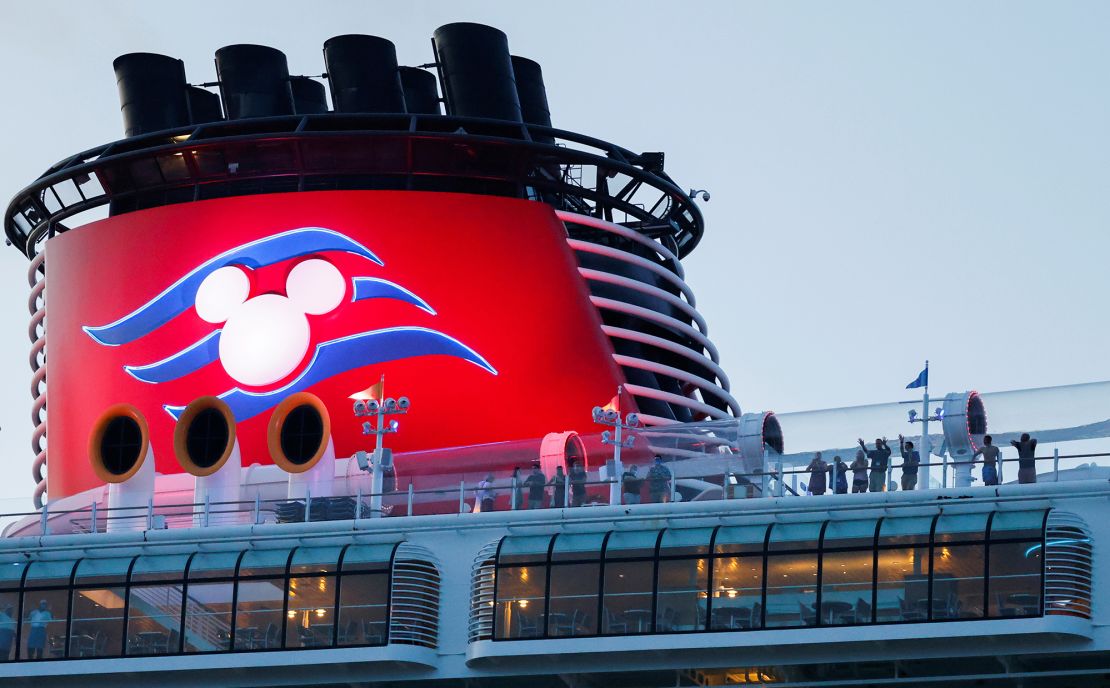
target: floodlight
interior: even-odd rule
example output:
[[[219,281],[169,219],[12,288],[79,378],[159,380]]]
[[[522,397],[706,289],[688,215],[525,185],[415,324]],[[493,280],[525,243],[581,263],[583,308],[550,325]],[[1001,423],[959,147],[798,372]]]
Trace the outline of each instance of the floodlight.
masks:
[[[399,426],[398,420],[391,420],[389,423],[388,428],[390,432],[396,432]]]
[[[915,422],[918,414],[915,409],[910,409],[908,412],[908,417],[910,423]]]
[[[362,416],[366,414],[366,405],[364,401],[360,400],[355,400],[353,407],[354,414],[357,416]]]
[[[402,396],[397,401],[397,408],[403,411],[407,411],[410,407],[411,403],[408,397]]]
[[[372,415],[378,413],[380,409],[380,405],[378,401],[371,399],[366,402],[366,407],[367,413]]]
[[[370,467],[369,456],[367,452],[360,450],[357,451],[355,456],[358,463],[359,468],[364,471],[369,471]]]
[[[631,413],[626,416],[626,424],[631,427],[639,427],[641,423],[640,419],[638,415],[639,414]]]
[[[384,407],[387,412],[391,412],[396,410],[397,404],[396,400],[393,398],[387,398],[384,402]]]
[[[369,421],[365,421],[362,425],[363,434],[371,434],[372,430],[371,424]]]
[[[610,438],[611,436],[609,431],[603,431],[601,435],[603,443],[606,443],[610,442]]]

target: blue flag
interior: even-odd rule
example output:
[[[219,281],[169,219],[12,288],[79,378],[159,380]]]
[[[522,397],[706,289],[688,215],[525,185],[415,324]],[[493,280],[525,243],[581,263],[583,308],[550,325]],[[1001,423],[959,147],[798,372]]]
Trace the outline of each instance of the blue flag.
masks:
[[[906,389],[914,389],[928,386],[928,367],[926,366],[916,378],[906,386]]]

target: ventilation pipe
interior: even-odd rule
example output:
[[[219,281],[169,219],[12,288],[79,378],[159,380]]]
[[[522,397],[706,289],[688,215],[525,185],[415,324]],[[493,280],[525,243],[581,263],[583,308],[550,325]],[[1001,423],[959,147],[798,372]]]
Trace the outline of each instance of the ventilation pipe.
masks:
[[[944,436],[944,447],[953,462],[955,487],[967,487],[971,485],[971,472],[973,464],[974,454],[983,444],[983,438],[987,431],[987,419],[982,398],[975,390],[961,393],[951,393],[945,396],[942,403],[943,413],[942,425]]]
[[[197,399],[188,405],[178,420],[174,430],[174,451],[178,462],[185,471],[195,477],[193,503],[198,505],[194,521],[198,525],[212,524],[210,507],[200,506],[215,503],[240,501],[241,459],[234,417],[228,405],[217,397],[206,396]]]
[[[416,67],[399,67],[399,71],[405,99],[406,111],[411,114],[441,115],[441,110],[436,76],[432,73]]]
[[[541,68],[537,62],[520,56],[512,56],[511,60],[514,73],[515,85],[520,105],[523,121],[528,124],[532,124],[548,127],[552,126],[548,101]],[[548,134],[533,134],[533,139],[539,141],[547,143],[554,143],[554,137]]]
[[[290,85],[296,114],[319,114],[328,112],[328,109],[324,85],[311,78],[302,76],[296,76],[290,78]]]
[[[118,57],[113,62],[124,123],[125,135],[129,137],[158,131],[186,126],[190,123],[186,87],[184,64],[181,60],[163,55],[150,53],[130,53]]]
[[[376,36],[351,34],[333,37],[324,43],[323,52],[335,112],[352,113],[406,113],[406,103],[397,61],[395,45],[390,41]]]
[[[766,471],[764,459],[776,456],[781,456],[784,452],[784,439],[780,423],[773,412],[744,413],[739,421],[738,443],[745,473],[749,475]]]
[[[140,411],[130,404],[118,404],[107,409],[95,422],[89,443],[89,459],[95,474],[108,485],[108,503],[107,532],[145,529],[147,522],[147,508],[153,498],[155,483],[154,457],[149,440],[149,426]]]
[[[190,119],[190,124],[202,124],[222,120],[222,113],[219,95],[197,86],[188,86],[187,91],[187,99],[189,107]]]
[[[267,429],[267,439],[270,455],[275,464],[289,474],[288,499],[302,499],[306,497],[329,497],[333,495],[335,474],[335,455],[328,410],[320,398],[308,392],[300,392],[285,399],[273,412]]]
[[[465,117],[480,117],[522,122],[521,107],[515,84],[513,68],[506,35],[498,29],[477,23],[453,23],[439,27],[433,34],[433,44],[449,115]]]
[[[215,52],[215,63],[227,119],[233,119],[288,115],[295,114],[286,57],[281,51],[267,46],[244,44],[225,46]]]

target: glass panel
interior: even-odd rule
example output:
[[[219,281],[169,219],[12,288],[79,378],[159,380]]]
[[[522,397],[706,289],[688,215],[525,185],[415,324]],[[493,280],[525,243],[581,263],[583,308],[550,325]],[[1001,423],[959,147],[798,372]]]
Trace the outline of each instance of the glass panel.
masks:
[[[238,580],[236,626],[234,644],[236,650],[251,650],[276,648],[280,647],[285,582],[284,578],[271,578]],[[284,572],[284,561],[281,568]]]
[[[985,539],[986,524],[990,513],[975,513],[973,514],[943,514],[938,518],[934,538],[934,543],[942,543],[976,541],[981,541]]]
[[[500,547],[498,565],[510,565],[530,563],[545,563],[551,541],[553,536],[543,535],[545,536],[510,536],[503,539]]]
[[[12,591],[10,592],[0,592],[0,662],[5,662],[14,659],[15,635],[17,627],[19,592]]]
[[[605,566],[604,579],[604,606],[603,633],[614,634],[647,633],[652,631],[652,598],[654,567],[654,561],[608,561]]]
[[[931,618],[935,620],[952,619],[981,618],[983,614],[985,561],[983,545],[944,545],[938,544],[934,547],[933,562],[933,582]]]
[[[290,579],[285,647],[292,648],[331,647],[332,639],[335,606],[335,578],[331,576],[307,576]]]
[[[614,531],[610,535],[606,544],[605,559],[626,558],[654,558],[656,542],[658,541],[659,531]]]
[[[1039,540],[1043,537],[1044,517],[1045,513],[1042,509],[1037,511],[1020,511],[1008,512],[1004,511],[996,512],[991,522],[991,539],[1008,538],[1018,538],[1034,540]]]
[[[886,518],[881,519],[878,546],[901,546],[928,545],[933,522],[935,518],[934,516],[926,516],[922,517]]]
[[[849,521],[830,521],[824,532],[822,546],[824,548],[842,548],[865,549],[869,552],[873,550],[875,532],[877,524],[877,520],[853,520]]]
[[[762,553],[769,525],[759,525],[757,526],[745,526],[725,527],[719,528],[715,541],[715,551],[719,554]]]
[[[805,550],[817,550],[818,542],[823,523],[818,521],[811,523],[795,523],[783,524],[779,523],[772,526],[768,543],[768,551]]]
[[[396,545],[391,543],[376,545],[350,545],[343,556],[342,572],[365,571],[388,571],[391,558]]]
[[[184,638],[184,651],[188,653],[201,652],[226,651],[230,649],[230,636],[233,587],[232,582],[204,583],[189,582],[187,589],[185,633]],[[226,569],[206,569],[208,573],[226,573]],[[190,569],[190,579],[193,575],[193,569]]]
[[[1042,564],[1041,558],[1042,550],[1039,542],[990,544],[989,575],[990,617],[1001,617],[1040,616],[1042,582],[1041,578]]]
[[[34,590],[23,593],[24,615],[21,640],[22,651],[20,657],[24,659],[60,658],[64,656],[65,648],[66,619],[69,599],[69,590]],[[36,562],[31,566],[32,570],[39,564],[44,562]]]
[[[552,562],[578,560],[596,561],[600,559],[602,547],[606,533],[568,534],[564,533],[556,536],[552,550]]]
[[[133,558],[94,559],[84,559],[79,562],[76,571],[75,584],[79,586],[90,585],[107,585],[124,583]]]
[[[71,581],[71,576],[76,562],[71,560],[39,560],[31,563],[26,575],[25,586],[29,588],[36,587],[69,586]]]
[[[714,528],[689,528],[687,529],[664,529],[659,552],[660,556],[686,556],[703,557],[708,555],[710,542]]]
[[[878,554],[876,617],[876,622],[922,621],[927,620],[929,555],[928,547],[903,547],[901,548],[881,549]]]
[[[122,575],[119,575],[121,585],[111,587],[75,590],[73,594],[69,652],[69,657],[95,657],[120,656],[123,651],[125,589],[122,584]]]
[[[387,610],[390,578],[388,572],[342,576],[340,591],[339,628],[338,642],[339,646],[350,645],[380,645],[386,643],[387,631]]]
[[[706,625],[706,607],[708,579],[708,563],[706,559],[687,559],[661,560],[658,566],[658,586],[656,632],[674,632],[698,630],[704,630]],[[708,539],[703,549],[708,550]]]
[[[294,551],[289,574],[305,574],[332,573],[336,572],[342,547],[319,547],[313,548],[301,547]]]
[[[221,578],[230,578],[234,576],[235,567],[241,553],[237,551],[231,552],[202,552],[195,554],[189,568],[189,581],[202,579]]]
[[[597,616],[599,588],[600,567],[598,563],[552,565],[550,569],[551,582],[550,587],[550,607],[548,617],[548,634],[554,636],[597,635]],[[561,535],[556,541],[556,547],[562,538]]]
[[[822,599],[820,620],[822,624],[833,625],[843,625],[871,623],[872,609],[872,579],[874,550],[869,547],[865,550],[832,552],[824,553],[822,559]]]
[[[158,581],[182,580],[189,555],[182,554],[180,555],[151,555],[138,557],[132,570],[130,579],[132,583]]]
[[[766,628],[814,625],[816,621],[817,565],[817,553],[810,554],[774,555],[768,557],[767,573]]]
[[[21,582],[24,571],[27,566],[26,561],[17,561],[0,563],[0,589],[11,589],[18,588]]]
[[[245,552],[239,566],[239,577],[268,576],[284,576],[289,554],[289,549],[269,549],[267,550],[249,550]]]
[[[715,559],[713,578],[714,582],[713,617],[712,630],[741,630],[761,627],[762,609],[761,600],[762,596],[763,562],[762,556],[748,556],[746,557],[719,557]]]
[[[128,655],[143,655],[173,653],[179,652],[182,590],[181,584],[134,585],[130,586],[130,596],[127,625],[127,642],[126,651]],[[140,562],[136,562],[137,568]]]
[[[538,637],[543,634],[545,619],[544,597],[546,584],[546,567],[542,565],[498,568],[496,575],[496,595],[497,599],[496,622],[496,638],[527,638]]]

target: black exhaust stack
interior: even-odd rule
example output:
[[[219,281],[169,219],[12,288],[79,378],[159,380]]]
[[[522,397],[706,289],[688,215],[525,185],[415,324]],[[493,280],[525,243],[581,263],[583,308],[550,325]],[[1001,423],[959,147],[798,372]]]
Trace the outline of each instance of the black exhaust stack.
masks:
[[[352,34],[333,37],[324,43],[323,51],[334,110],[345,113],[406,113],[406,104],[397,62],[395,45],[390,41],[376,36]]]
[[[186,81],[184,64],[181,60],[163,55],[150,53],[129,53],[116,58],[113,63],[119,93],[125,133],[129,137],[169,129],[186,126],[190,123],[186,92]]]
[[[541,67],[537,62],[520,56],[511,56],[514,73],[515,83],[524,123],[551,127],[551,117]],[[534,139],[549,143],[554,143],[554,138],[549,135],[535,135]]]
[[[465,117],[480,117],[522,122],[521,106],[514,80],[514,74],[506,35],[498,29],[476,23],[451,23],[435,29],[432,40],[445,96],[448,114]]]
[[[281,51],[266,46],[246,44],[238,44],[220,48],[214,56],[223,101],[228,119],[290,115],[295,114],[286,57]]]
[[[187,89],[187,98],[190,115],[190,124],[200,124],[222,120],[222,110],[219,95],[203,88],[190,85]]]
[[[294,103],[295,114],[318,114],[328,112],[325,88],[323,84],[311,78],[302,76],[293,76],[290,81],[291,90]]]
[[[422,69],[413,67],[399,67],[407,112],[411,114],[418,114],[441,115],[437,81],[435,74]]]

